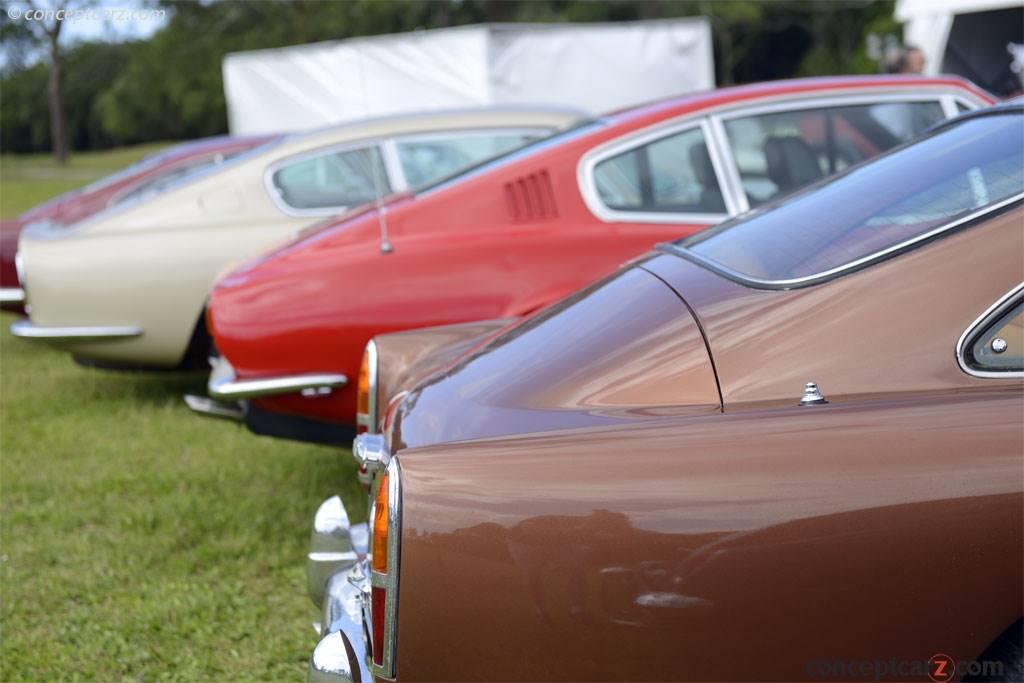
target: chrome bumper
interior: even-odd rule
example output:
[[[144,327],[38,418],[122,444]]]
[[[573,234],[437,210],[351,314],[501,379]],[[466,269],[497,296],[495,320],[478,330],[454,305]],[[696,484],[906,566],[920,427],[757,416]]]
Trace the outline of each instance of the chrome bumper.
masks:
[[[10,329],[12,335],[16,337],[54,342],[66,342],[121,339],[137,337],[143,335],[143,328],[136,326],[39,326],[28,319],[20,319],[11,324]]]
[[[281,394],[300,393],[304,395],[321,395],[331,393],[333,389],[345,386],[348,380],[344,374],[314,373],[241,380],[237,379],[233,368],[224,357],[220,357],[212,369],[207,388],[210,398],[222,401],[233,401]]]
[[[311,683],[338,683],[371,682],[374,678],[369,674],[362,610],[371,590],[366,559],[368,533],[367,524],[351,526],[341,499],[335,496],[322,503],[314,518],[310,552],[307,557],[307,580],[310,597],[321,610],[322,619],[317,628],[321,638],[311,655],[307,681]]]
[[[25,302],[25,291],[21,288],[0,288],[0,304],[20,304]]]
[[[244,411],[242,407],[239,403],[227,403],[215,400],[204,396],[200,396],[192,394],[186,394],[183,398],[188,407],[198,414],[205,416],[238,421],[244,420]]]

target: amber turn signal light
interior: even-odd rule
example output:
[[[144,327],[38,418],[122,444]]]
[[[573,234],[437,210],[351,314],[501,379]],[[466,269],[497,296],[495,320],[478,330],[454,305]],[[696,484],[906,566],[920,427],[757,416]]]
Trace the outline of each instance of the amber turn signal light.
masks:
[[[369,386],[370,384],[369,353],[364,351],[359,371],[357,387],[357,432],[361,433],[367,431],[369,418]]]
[[[388,498],[389,474],[385,473],[380,479],[378,491],[376,496],[373,511],[372,571],[386,573],[388,569],[388,562],[389,502]]]

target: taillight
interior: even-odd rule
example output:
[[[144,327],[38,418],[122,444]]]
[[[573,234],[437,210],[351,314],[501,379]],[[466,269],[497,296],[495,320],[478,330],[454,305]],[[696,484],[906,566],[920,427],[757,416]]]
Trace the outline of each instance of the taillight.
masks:
[[[357,433],[369,432],[377,433],[377,351],[375,342],[371,340],[365,348],[359,372],[357,388]]]
[[[400,472],[397,459],[392,459],[384,473],[377,479],[371,514],[372,530],[370,561],[370,628],[373,672],[376,677],[389,678],[394,677],[397,618],[398,576],[400,521]]]
[[[373,631],[372,635],[373,641],[373,661],[375,665],[379,667],[383,665],[386,598],[386,589],[374,586],[371,590],[372,620]]]

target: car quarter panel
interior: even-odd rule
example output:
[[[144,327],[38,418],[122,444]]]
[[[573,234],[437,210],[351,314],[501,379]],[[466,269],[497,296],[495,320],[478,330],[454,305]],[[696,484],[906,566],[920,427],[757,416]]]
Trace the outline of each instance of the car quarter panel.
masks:
[[[27,275],[26,289],[32,308],[32,322],[38,325],[138,325],[144,333],[136,339],[92,343],[70,342],[67,350],[91,358],[121,363],[175,365],[182,359],[193,331],[201,317],[212,284],[224,265],[251,255],[252,250],[277,242],[305,224],[303,220],[251,220],[244,224],[208,225],[175,225],[171,213],[163,214],[170,224],[162,229],[108,233],[73,232],[57,239],[35,238],[31,229],[22,236],[21,249]]]
[[[691,304],[704,328],[716,364],[726,411],[792,403],[799,399],[805,382],[815,381],[830,402],[857,400],[878,394],[897,395],[904,392],[977,390],[995,383],[1015,385],[1015,379],[980,379],[960,371],[953,354],[960,335],[986,308],[1024,279],[1024,208],[1018,205],[913,251],[821,285],[786,291],[753,289],[725,279],[676,255],[662,255],[643,264],[670,284]]]
[[[682,301],[661,281],[639,268],[629,267],[527,320],[490,342],[486,347],[422,382],[399,406],[389,433],[393,452],[411,446],[505,434],[643,419],[651,416],[719,412],[720,402],[714,371],[700,330]]]
[[[379,335],[374,338],[377,352],[377,397],[381,414],[394,396],[409,388],[470,350],[477,345],[481,344],[518,320],[516,317],[450,325]]]
[[[936,652],[971,660],[1020,616],[1022,606],[1021,523],[1024,395],[1019,387],[993,386],[976,394],[940,395],[924,392],[848,405],[778,408],[720,415],[653,419],[642,424],[443,445],[399,453],[403,476],[401,577],[398,619],[398,676],[400,680],[801,680],[811,678],[819,661],[904,660],[923,664]]]

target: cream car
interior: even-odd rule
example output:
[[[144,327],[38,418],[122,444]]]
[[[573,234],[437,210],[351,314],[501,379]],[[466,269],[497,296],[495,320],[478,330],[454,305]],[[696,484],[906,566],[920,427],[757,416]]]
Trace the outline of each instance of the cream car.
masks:
[[[48,342],[71,352],[77,360],[98,366],[184,368],[204,363],[210,346],[203,315],[208,293],[217,274],[228,265],[288,239],[313,222],[394,193],[411,190],[580,121],[585,116],[578,111],[526,107],[401,115],[369,120],[286,137],[237,156],[213,168],[200,169],[74,225],[40,223],[27,226],[19,241],[18,271],[30,316],[11,325],[13,335]]]

